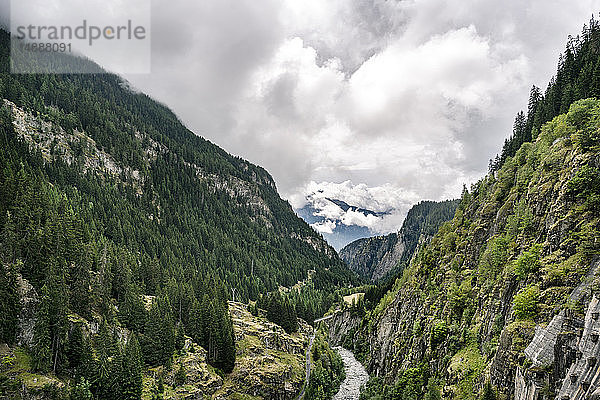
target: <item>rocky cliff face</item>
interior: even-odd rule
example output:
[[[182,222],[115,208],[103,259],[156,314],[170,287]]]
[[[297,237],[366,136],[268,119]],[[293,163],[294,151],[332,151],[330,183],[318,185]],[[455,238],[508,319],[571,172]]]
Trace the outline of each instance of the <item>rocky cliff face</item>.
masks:
[[[348,264],[351,269],[367,279],[375,281],[381,278],[394,268],[402,258],[407,249],[405,244],[396,232],[389,235],[373,237],[358,240],[351,243],[344,247],[340,252],[340,258]]]
[[[545,394],[544,390],[558,393],[557,398],[562,400],[567,395],[570,399],[581,398],[588,398],[596,388],[600,387],[600,381],[592,385],[590,378],[597,373],[596,362],[600,349],[596,349],[597,338],[596,333],[600,305],[597,297],[591,295],[590,283],[598,273],[600,266],[600,259],[593,264],[586,277],[569,296],[569,300],[574,304],[588,304],[585,316],[581,314],[568,309],[562,310],[554,316],[546,327],[540,326],[536,327],[535,335],[524,351],[525,356],[528,363],[525,368],[517,367],[514,385],[514,399],[523,400],[543,398]],[[577,383],[579,377],[583,378]],[[577,393],[580,388],[582,393]]]
[[[227,376],[222,387],[212,395],[216,398],[233,398],[247,396],[254,396],[266,399],[295,399],[304,385],[306,352],[313,329],[303,321],[299,319],[299,331],[289,335],[279,326],[268,321],[263,317],[254,317],[246,309],[245,305],[230,302],[230,306],[236,339],[237,355],[235,368],[232,373]]]
[[[596,377],[598,337],[596,317],[598,312],[598,259],[600,239],[599,226],[600,166],[599,139],[595,134],[600,128],[600,102],[590,100],[575,103],[568,114],[558,117],[545,126],[535,142],[524,146],[495,174],[486,177],[465,194],[453,220],[442,226],[429,245],[421,251],[377,307],[365,317],[353,341],[354,349],[362,354],[370,374],[384,377],[384,393],[415,391],[424,395],[424,380],[431,376],[445,399],[474,399],[480,396],[486,382],[490,382],[505,399],[589,398],[600,386]]]
[[[403,225],[398,233],[356,240],[343,248],[340,252],[340,256],[349,266],[351,270],[368,279],[376,281],[386,277],[391,271],[404,268],[410,261],[418,247],[429,242],[441,224],[451,219],[458,205],[458,201],[433,202],[429,201],[424,201],[412,207],[409,211]]]
[[[340,311],[335,313],[332,318],[326,321],[328,337],[328,341],[334,346],[341,346],[345,344],[351,343],[351,336],[359,329],[361,318],[352,314],[348,309],[344,311]]]

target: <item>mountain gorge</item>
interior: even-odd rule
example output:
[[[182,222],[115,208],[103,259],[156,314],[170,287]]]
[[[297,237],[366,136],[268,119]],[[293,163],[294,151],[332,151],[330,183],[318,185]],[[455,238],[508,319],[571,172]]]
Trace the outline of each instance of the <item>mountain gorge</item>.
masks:
[[[353,201],[314,190],[302,208],[296,210],[278,194],[274,180],[266,170],[229,153],[187,129],[169,109],[132,88],[120,77],[107,73],[82,75],[10,74],[10,35],[0,29],[0,366],[0,399],[114,400],[161,399],[331,399],[345,381],[354,397],[369,372],[368,382],[361,389],[360,400],[551,400],[600,399],[600,45],[600,23],[592,19],[580,36],[570,39],[546,91],[532,87],[527,111],[518,113],[510,136],[482,179],[463,189],[460,200],[422,201],[411,208],[398,232],[369,238],[385,217],[405,207],[402,201]],[[90,69],[100,69],[92,61],[56,58],[56,62],[90,63]],[[344,362],[350,358],[354,368],[345,377]]]
[[[347,263],[349,268],[368,280],[376,281],[399,272],[409,264],[418,247],[427,244],[442,224],[452,218],[459,202],[455,201],[435,202],[423,201],[410,209],[399,232],[383,236],[371,237],[357,240],[347,245],[339,252],[341,259]]]

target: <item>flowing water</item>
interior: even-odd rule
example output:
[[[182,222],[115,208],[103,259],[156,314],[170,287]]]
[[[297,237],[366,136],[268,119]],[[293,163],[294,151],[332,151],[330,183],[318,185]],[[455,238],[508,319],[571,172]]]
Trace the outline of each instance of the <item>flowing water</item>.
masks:
[[[337,394],[333,398],[333,400],[358,400],[359,398],[361,387],[367,383],[369,377],[367,372],[360,362],[356,360],[352,352],[346,349],[339,347],[333,348],[339,353],[342,358],[344,365],[346,376],[345,380],[343,381]]]

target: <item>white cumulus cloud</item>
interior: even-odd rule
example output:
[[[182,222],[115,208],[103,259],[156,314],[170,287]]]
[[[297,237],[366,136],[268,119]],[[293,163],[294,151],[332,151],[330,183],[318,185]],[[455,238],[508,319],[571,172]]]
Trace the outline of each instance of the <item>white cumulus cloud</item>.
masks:
[[[420,200],[418,193],[410,193],[388,184],[378,187],[369,187],[365,184],[353,184],[350,180],[341,183],[325,182],[311,182],[299,193],[291,198],[292,205],[298,209],[308,204],[315,210],[314,215],[321,217],[325,220],[312,226],[321,233],[332,233],[338,224],[349,226],[353,225],[367,228],[374,234],[383,234],[397,231],[401,226],[402,222],[411,206]],[[359,209],[352,208],[345,210],[331,200],[344,202],[348,205]]]

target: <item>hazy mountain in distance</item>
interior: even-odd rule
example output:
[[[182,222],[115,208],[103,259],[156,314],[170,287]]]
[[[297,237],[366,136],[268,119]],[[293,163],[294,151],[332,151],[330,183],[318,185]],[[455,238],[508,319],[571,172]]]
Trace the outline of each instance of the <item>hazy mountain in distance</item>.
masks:
[[[358,239],[372,236],[375,234],[369,227],[353,223],[348,223],[346,216],[350,213],[361,216],[365,218],[372,218],[381,219],[390,212],[377,212],[349,204],[341,200],[329,198],[325,198],[328,207],[336,207],[338,212],[328,213],[324,213],[323,203],[314,201],[310,202],[300,209],[296,210],[297,214],[321,234],[332,247],[339,251],[342,248],[349,243]],[[338,217],[332,217],[334,215]]]
[[[402,270],[412,258],[419,245],[427,244],[443,223],[453,218],[459,200],[438,202],[427,201],[421,202],[410,209],[399,232],[383,236],[370,237],[357,240],[347,245],[339,251],[340,257],[349,265],[350,269],[367,279],[374,281],[384,278],[391,272]]]

